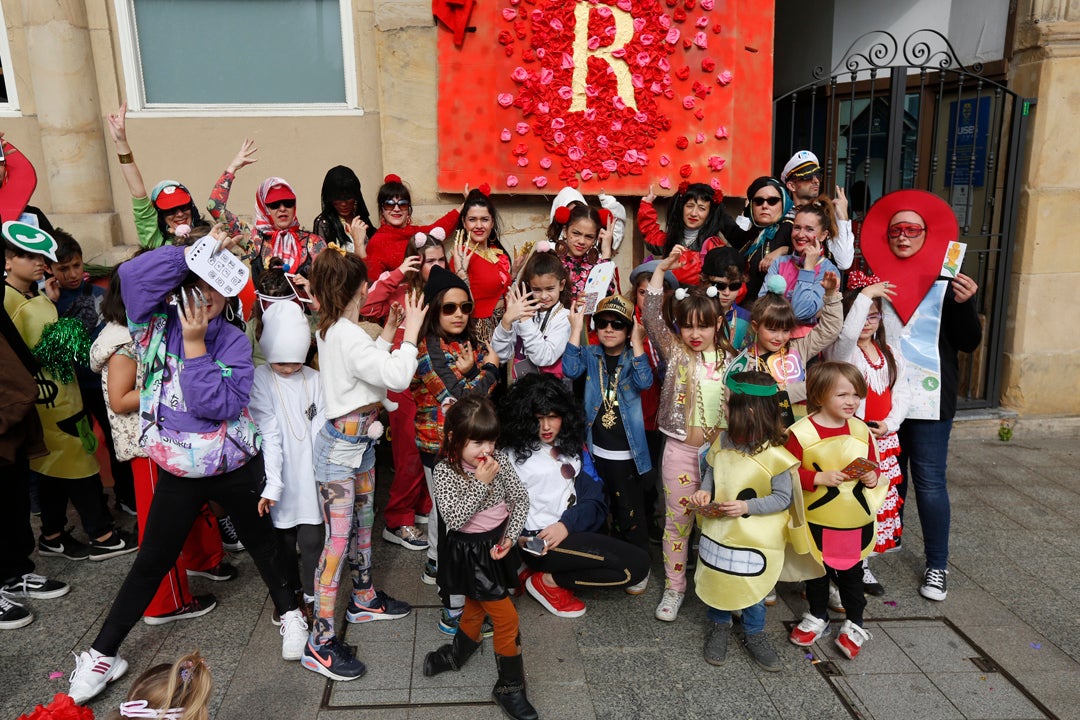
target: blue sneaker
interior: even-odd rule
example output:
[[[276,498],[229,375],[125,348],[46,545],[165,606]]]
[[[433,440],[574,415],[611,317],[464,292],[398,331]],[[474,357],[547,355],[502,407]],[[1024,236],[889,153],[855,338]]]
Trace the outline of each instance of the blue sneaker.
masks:
[[[341,681],[350,681],[362,677],[366,672],[366,667],[363,662],[356,658],[351,649],[341,643],[334,637],[323,645],[317,645],[309,639],[305,646],[301,661],[302,666],[312,671],[334,680]]]
[[[452,636],[457,633],[461,614],[454,615],[445,607],[441,609],[440,619],[438,623],[438,629],[445,634]],[[481,633],[483,638],[491,638],[494,634],[493,624],[490,618],[486,615],[482,624]]]
[[[408,603],[394,599],[382,591],[377,591],[375,600],[371,605],[367,606],[359,604],[354,596],[350,596],[350,601],[346,613],[346,618],[349,623],[362,623],[377,620],[391,620],[403,618],[409,615],[412,609]]]

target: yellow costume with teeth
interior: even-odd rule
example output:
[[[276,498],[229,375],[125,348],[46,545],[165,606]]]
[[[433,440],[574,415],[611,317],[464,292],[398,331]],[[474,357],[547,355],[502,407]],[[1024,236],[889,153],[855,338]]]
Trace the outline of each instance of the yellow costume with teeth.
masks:
[[[763,599],[774,586],[784,566],[788,513],[781,511],[760,515],[747,515],[739,517],[702,518],[698,561],[695,573],[696,593],[708,606],[722,610],[740,610],[754,605]],[[714,497],[717,501],[740,500],[763,497],[772,494],[772,477],[786,473],[790,474],[794,489],[800,483],[795,471],[800,462],[783,446],[770,446],[755,455],[748,455],[735,449],[721,448],[718,439],[707,455],[708,462],[714,469]]]

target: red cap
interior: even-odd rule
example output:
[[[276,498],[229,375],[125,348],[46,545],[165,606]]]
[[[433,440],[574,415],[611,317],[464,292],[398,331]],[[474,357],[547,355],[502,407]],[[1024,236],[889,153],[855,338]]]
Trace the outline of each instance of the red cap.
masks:
[[[283,200],[295,200],[296,196],[289,186],[284,184],[275,184],[268,189],[265,198],[264,203],[268,205]]]
[[[163,187],[154,202],[155,207],[159,210],[166,211],[189,205],[193,202],[189,193],[185,191],[182,187],[174,185]]]

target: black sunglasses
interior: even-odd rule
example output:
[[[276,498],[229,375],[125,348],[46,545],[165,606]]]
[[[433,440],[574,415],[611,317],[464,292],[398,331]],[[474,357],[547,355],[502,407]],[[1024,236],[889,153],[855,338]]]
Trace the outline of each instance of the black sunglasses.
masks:
[[[271,203],[267,203],[266,207],[271,210],[276,210],[282,208],[294,208],[296,204],[296,199],[283,199]]]
[[[471,314],[474,308],[474,303],[471,301],[467,301],[462,303],[444,303],[441,307],[441,311],[444,316],[449,316],[455,314],[460,309],[463,314],[467,315]]]
[[[765,205],[774,206],[781,202],[781,198],[776,196],[772,196],[768,197],[754,197],[752,200],[753,205],[759,207]]]
[[[729,290],[736,292],[742,288],[743,282],[740,281],[734,282],[716,281],[712,281],[709,283],[720,292],[725,292]]]
[[[392,199],[383,202],[382,207],[387,210],[391,210],[397,207],[407,208],[411,205],[410,201],[403,199]]]
[[[629,328],[629,323],[624,320],[615,318],[601,318],[593,320],[597,330],[601,330],[609,328],[609,327],[615,330],[625,330]]]

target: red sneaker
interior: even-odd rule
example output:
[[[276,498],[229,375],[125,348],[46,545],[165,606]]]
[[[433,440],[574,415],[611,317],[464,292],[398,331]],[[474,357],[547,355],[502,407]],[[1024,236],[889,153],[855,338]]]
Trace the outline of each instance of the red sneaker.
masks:
[[[827,630],[828,626],[828,622],[816,617],[809,613],[805,613],[802,620],[791,632],[789,636],[789,641],[796,645],[805,647],[811,645],[819,639]]]
[[[575,618],[584,615],[587,607],[570,591],[557,586],[548,586],[542,581],[543,573],[535,573],[528,578],[525,585],[527,591],[543,606],[554,615],[567,618]]]
[[[510,592],[513,597],[520,597],[525,593],[525,589],[528,579],[536,572],[527,566],[523,565],[517,576],[518,586]]]
[[[859,653],[865,641],[872,638],[871,634],[863,628],[855,624],[849,620],[845,620],[840,632],[835,641],[835,643],[848,659],[854,659]]]

